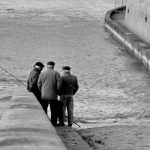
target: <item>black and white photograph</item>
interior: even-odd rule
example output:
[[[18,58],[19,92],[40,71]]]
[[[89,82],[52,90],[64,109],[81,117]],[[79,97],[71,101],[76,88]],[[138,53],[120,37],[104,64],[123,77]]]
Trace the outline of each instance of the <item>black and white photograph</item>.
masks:
[[[0,0],[0,150],[150,150],[150,0]]]

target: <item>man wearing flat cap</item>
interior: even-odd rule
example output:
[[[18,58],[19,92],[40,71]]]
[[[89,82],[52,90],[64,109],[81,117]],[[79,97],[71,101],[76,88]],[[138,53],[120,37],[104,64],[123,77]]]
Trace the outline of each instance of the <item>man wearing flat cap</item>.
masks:
[[[61,76],[61,80],[59,81],[61,81],[60,90],[59,88],[60,101],[63,102],[63,109],[62,116],[60,113],[60,123],[63,127],[65,119],[65,113],[67,107],[68,119],[68,126],[70,126],[71,127],[73,123],[73,112],[74,106],[73,95],[75,95],[75,94],[78,90],[79,86],[78,85],[78,81],[76,76],[71,74],[70,71],[71,68],[68,66],[64,66],[62,69],[64,74]]]
[[[46,114],[47,114],[48,103],[49,105],[50,103],[51,117],[51,121],[54,126],[58,125],[57,124],[58,110],[58,102],[57,97],[58,83],[60,78],[60,74],[56,71],[54,69],[55,63],[52,61],[51,61],[47,63],[47,70],[43,71],[40,75],[38,81],[38,87],[41,92],[41,96],[42,100],[41,99],[42,106]]]
[[[40,103],[41,99],[41,93],[38,88],[37,84],[39,76],[41,72],[44,67],[43,63],[39,62],[36,62],[33,69],[30,73],[29,77],[27,81],[27,89],[30,93],[31,91],[39,101]]]

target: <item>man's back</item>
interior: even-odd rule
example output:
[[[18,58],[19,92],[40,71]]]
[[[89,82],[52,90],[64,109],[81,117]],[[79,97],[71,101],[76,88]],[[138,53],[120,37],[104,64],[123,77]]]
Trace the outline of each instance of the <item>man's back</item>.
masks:
[[[63,95],[67,94],[65,95],[69,94],[73,95],[77,92],[78,88],[78,84],[77,77],[69,73],[65,73],[62,77],[61,75],[61,83],[62,81],[61,90],[61,94]]]
[[[67,107],[68,119],[68,126],[70,126],[71,127],[73,123],[73,117],[74,101],[73,96],[77,91],[79,87],[78,84],[77,77],[71,74],[70,71],[71,68],[68,66],[64,66],[62,69],[63,73],[64,73],[62,77],[61,75],[60,91],[59,89],[60,99],[62,103],[63,101],[62,110],[60,114],[60,122],[63,127],[65,119],[65,113]]]
[[[30,73],[27,83],[27,87],[28,91],[33,92],[37,90],[38,89],[37,84],[38,79],[40,74],[40,71],[38,69],[34,68]]]
[[[47,69],[46,71],[42,72],[40,76],[39,75],[38,85],[42,92],[42,98],[45,99],[57,99],[57,83],[60,77],[60,74],[56,71],[52,69]]]

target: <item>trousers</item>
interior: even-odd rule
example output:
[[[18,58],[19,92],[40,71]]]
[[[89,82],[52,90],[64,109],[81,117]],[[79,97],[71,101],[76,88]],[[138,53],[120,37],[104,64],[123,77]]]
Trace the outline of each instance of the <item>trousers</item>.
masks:
[[[73,95],[62,95],[61,97],[60,95],[60,99],[63,103],[63,106],[62,111],[63,109],[62,114],[62,122],[63,124],[65,120],[65,116],[66,110],[67,108],[68,120],[68,125],[72,125],[73,123],[73,112],[74,106]]]
[[[41,103],[42,106],[46,114],[47,114],[48,103],[49,104],[50,104],[51,118],[51,122],[54,126],[57,125],[58,111],[58,100],[42,100]]]

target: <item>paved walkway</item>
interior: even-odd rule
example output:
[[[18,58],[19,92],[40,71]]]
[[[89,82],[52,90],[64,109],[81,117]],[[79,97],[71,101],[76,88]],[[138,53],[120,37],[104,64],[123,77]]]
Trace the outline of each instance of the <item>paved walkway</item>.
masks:
[[[63,127],[55,127],[56,130],[61,139],[65,146],[66,146],[67,150],[91,150],[90,146],[85,142],[77,132],[76,130],[67,126]]]

